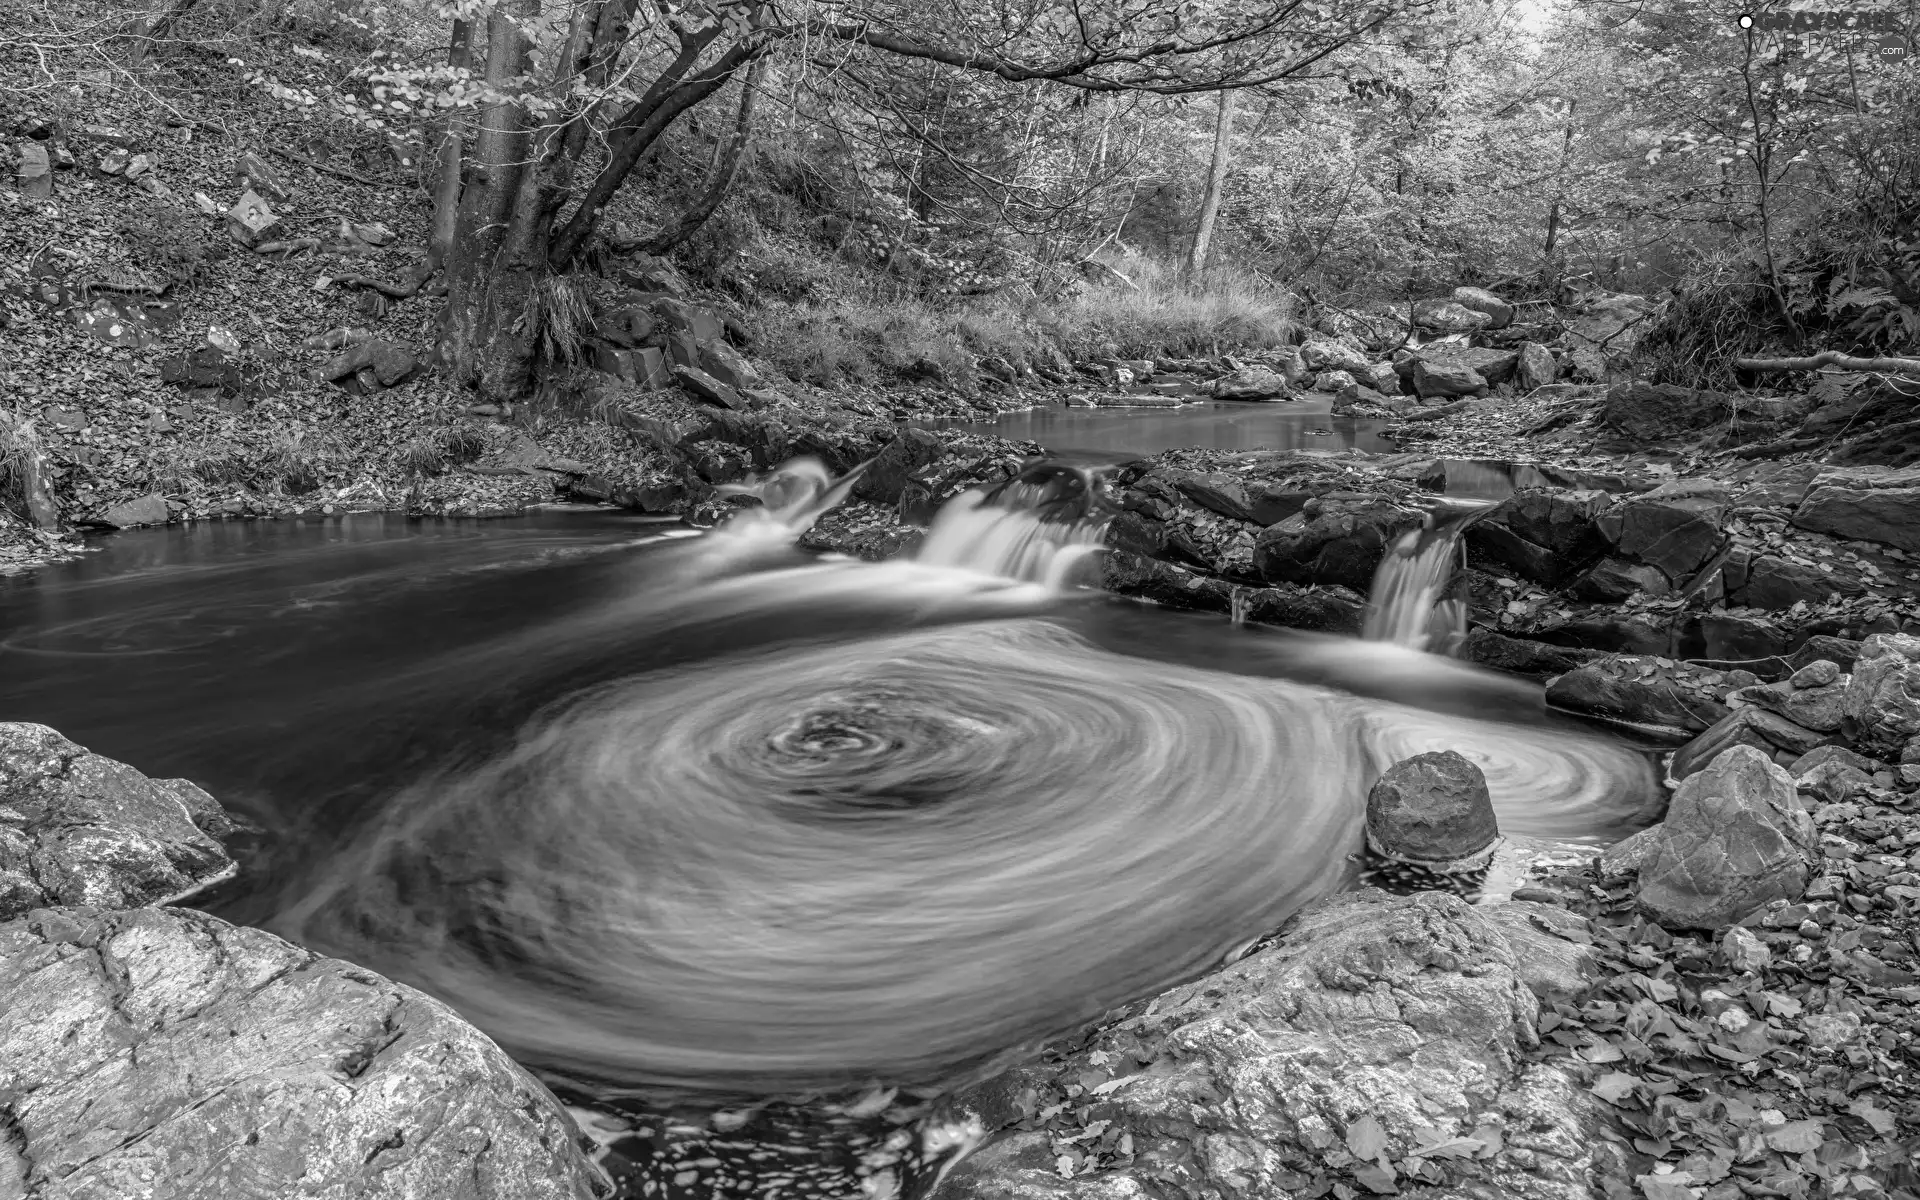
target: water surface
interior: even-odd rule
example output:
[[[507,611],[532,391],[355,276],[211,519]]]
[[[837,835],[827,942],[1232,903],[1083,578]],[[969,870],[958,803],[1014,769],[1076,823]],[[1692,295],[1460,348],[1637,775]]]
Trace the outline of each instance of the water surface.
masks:
[[[1640,755],[1546,715],[1537,688],[1395,646],[1233,627],[1223,619],[1149,609],[1095,592],[994,576],[994,563],[1063,585],[1087,547],[977,499],[943,513],[925,561],[867,564],[809,559],[772,520],[698,537],[662,538],[662,526],[606,513],[467,523],[366,516],[303,522],[202,524],[113,535],[99,553],[0,585],[0,719],[40,721],[152,775],[192,777],[267,831],[212,907],[417,985],[447,1000],[537,1071],[611,1095],[658,1089],[753,1095],[888,1081],[938,1082],[1201,970],[1353,875],[1365,791],[1386,765],[1422,750],[1456,748],[1483,765],[1506,831],[1591,845],[1614,840],[1651,820],[1659,794]]]
[[[1192,447],[1230,451],[1304,449],[1334,450],[1355,448],[1372,453],[1395,454],[1399,449],[1380,434],[1391,422],[1330,416],[1330,399],[1322,398],[1266,404],[1209,400],[1175,409],[1147,408],[1045,408],[1005,414],[991,419],[965,423],[962,428],[1017,440],[1032,439],[1056,455],[1127,457],[1151,455],[1175,448]]]

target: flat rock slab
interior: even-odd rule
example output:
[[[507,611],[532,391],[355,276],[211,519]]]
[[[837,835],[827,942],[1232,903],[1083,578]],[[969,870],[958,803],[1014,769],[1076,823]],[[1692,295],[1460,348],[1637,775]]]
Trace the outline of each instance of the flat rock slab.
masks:
[[[226,874],[233,864],[216,838],[230,832],[232,826],[214,798],[186,780],[153,781],[125,764],[96,755],[42,724],[0,722],[0,921],[49,904],[85,904],[121,909],[168,900]]]
[[[89,1200],[290,1200],[297,1197],[336,1200],[588,1200],[613,1190],[579,1147],[579,1133],[554,1098],[485,1037],[436,1000],[349,964],[309,953],[271,935],[186,909],[46,908],[0,926],[0,1099],[9,1137],[0,1138],[0,1195]]]
[[[1422,1139],[1447,1139],[1464,1154],[1446,1164],[1447,1194],[1532,1200],[1585,1200],[1595,1166],[1586,1098],[1565,1074],[1521,1062],[1521,1048],[1533,1041],[1539,1004],[1519,961],[1572,916],[1550,915],[1513,942],[1504,923],[1542,914],[1530,911],[1496,921],[1450,894],[1427,892],[1404,898],[1364,890],[1329,898],[1304,908],[1274,944],[1211,976],[1171,990],[1060,1050],[960,1096],[988,1129],[1013,1129],[957,1166],[939,1195],[944,1200],[1108,1200],[1176,1196],[1222,1200],[1263,1200],[1302,1193],[1316,1175],[1371,1168],[1376,1157],[1404,1159]],[[1584,965],[1570,952],[1532,983],[1550,993],[1575,986]]]

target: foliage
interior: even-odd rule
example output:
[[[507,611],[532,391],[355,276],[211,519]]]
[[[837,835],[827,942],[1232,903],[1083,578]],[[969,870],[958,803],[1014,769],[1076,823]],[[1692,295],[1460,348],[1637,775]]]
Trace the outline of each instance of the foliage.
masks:
[[[161,208],[139,219],[121,218],[117,229],[135,263],[158,273],[178,285],[193,286],[204,282],[211,274],[216,263],[229,257],[226,243],[213,241],[204,234],[204,223],[177,209]]]

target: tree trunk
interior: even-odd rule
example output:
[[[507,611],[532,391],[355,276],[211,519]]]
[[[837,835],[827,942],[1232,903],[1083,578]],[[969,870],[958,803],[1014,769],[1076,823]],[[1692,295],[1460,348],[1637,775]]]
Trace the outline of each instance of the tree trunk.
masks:
[[[754,108],[760,85],[764,77],[766,60],[762,58],[754,61],[745,78],[736,120],[730,136],[720,148],[720,157],[701,196],[675,221],[657,233],[639,248],[646,253],[658,255],[667,252],[684,241],[705,224],[726,197],[745,157],[745,151],[751,139]]]
[[[525,306],[527,281],[494,270],[518,189],[528,143],[523,109],[507,100],[499,100],[481,107],[468,180],[462,192],[448,270],[448,301],[442,317],[441,353],[458,381],[477,388],[490,399],[513,399],[514,378],[525,374],[514,362],[516,349],[500,344]],[[523,85],[530,61],[530,47],[516,21],[537,18],[541,0],[510,0],[489,13],[484,77],[489,86],[507,93]]]
[[[769,47],[765,41],[738,42],[707,67],[690,77],[665,76],[625,115],[615,136],[611,138],[607,160],[565,225],[553,238],[549,261],[555,270],[564,270],[590,239],[606,206],[651,145],[680,115],[718,91],[739,69],[764,54]]]
[[[439,154],[439,177],[436,182],[433,220],[429,246],[429,266],[436,270],[443,267],[453,247],[459,218],[464,156],[465,122],[456,114],[450,114],[442,136]],[[472,65],[471,22],[457,18],[453,23],[448,55],[448,65],[455,70],[470,70]]]
[[[1232,116],[1236,93],[1232,90],[1222,90],[1219,95],[1209,175],[1198,223],[1192,242],[1188,266],[1188,274],[1196,280],[1203,274],[1215,228],[1224,186],[1231,163]]]
[[[1542,253],[1543,263],[1543,272],[1550,272],[1561,227],[1566,175],[1569,169],[1574,138],[1574,116],[1578,100],[1569,100],[1563,137],[1563,141],[1556,179],[1554,196],[1550,204]]]

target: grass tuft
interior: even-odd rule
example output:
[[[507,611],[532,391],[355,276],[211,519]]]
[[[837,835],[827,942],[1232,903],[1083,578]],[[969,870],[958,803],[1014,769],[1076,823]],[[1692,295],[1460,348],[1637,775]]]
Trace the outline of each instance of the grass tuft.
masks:
[[[1058,300],[1003,295],[947,300],[844,293],[808,302],[769,305],[754,315],[757,354],[790,377],[816,386],[932,382],[972,391],[980,383],[979,358],[1002,357],[1017,370],[1064,368],[1068,358],[1193,358],[1286,345],[1296,337],[1292,297],[1257,280],[1223,271],[1198,284],[1185,280],[1175,268],[1145,258],[1128,258],[1115,264],[1134,286],[1086,285]]]
[[[27,521],[33,520],[29,496],[36,478],[37,464],[43,460],[43,446],[31,420],[6,409],[0,409],[0,506]]]

